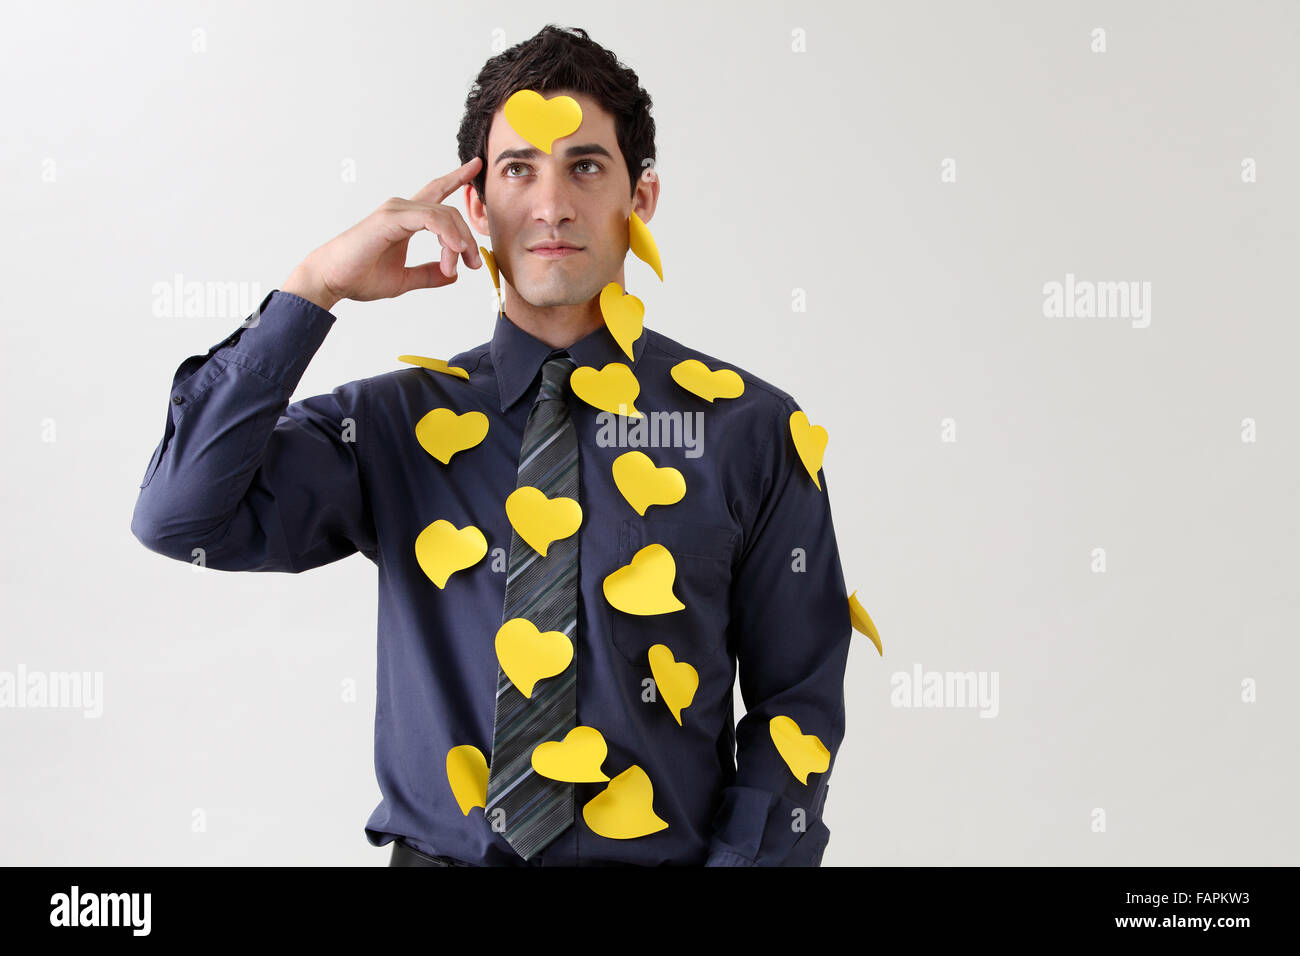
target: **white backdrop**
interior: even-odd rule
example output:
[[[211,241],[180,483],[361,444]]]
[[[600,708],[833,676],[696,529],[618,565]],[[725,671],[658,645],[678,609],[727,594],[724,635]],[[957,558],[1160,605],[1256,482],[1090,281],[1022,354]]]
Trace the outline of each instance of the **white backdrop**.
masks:
[[[361,555],[302,575],[202,573],[149,552],[128,531],[138,484],[162,432],[174,368],[234,330],[250,309],[202,318],[155,314],[157,282],[241,283],[257,304],[306,254],[377,207],[458,166],[454,138],[469,84],[484,60],[549,23],[582,27],[637,71],[655,101],[662,194],[652,225],[669,281],[637,288],[649,326],[785,388],[831,436],[824,462],[846,578],[880,627],[885,657],[857,634],[846,677],[848,730],[831,779],[824,864],[1296,864],[1297,603],[1300,446],[1295,370],[1300,13],[1293,3],[666,3],[645,7],[504,2],[10,4],[0,45],[4,89],[2,389],[4,580],[0,673],[85,671],[103,677],[99,717],[72,708],[0,707],[0,864],[388,864],[361,831],[379,796],[373,773],[376,572]],[[398,367],[397,354],[448,356],[489,339],[494,315],[488,273],[464,269],[456,286],[374,303],[348,302],[293,398]],[[917,671],[996,677],[997,710],[898,706],[896,675]],[[1049,283],[1129,283],[1143,298],[1096,318],[1050,315]],[[410,262],[437,258],[435,239],[413,240]]]

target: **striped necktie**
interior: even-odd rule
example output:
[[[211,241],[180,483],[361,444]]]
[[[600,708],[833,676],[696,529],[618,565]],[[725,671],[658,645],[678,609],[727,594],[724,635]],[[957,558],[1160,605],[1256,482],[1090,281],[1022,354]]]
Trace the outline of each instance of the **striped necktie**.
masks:
[[[525,860],[530,860],[574,822],[574,784],[540,776],[531,767],[531,751],[542,742],[563,739],[576,725],[578,533],[551,543],[544,557],[512,531],[502,623],[518,617],[526,618],[541,632],[558,629],[574,642],[574,656],[563,673],[537,682],[529,699],[523,696],[498,665],[493,741],[485,814],[491,821],[496,807],[504,809],[504,837]],[[516,487],[534,486],[550,498],[562,496],[579,500],[577,439],[565,397],[569,376],[576,364],[566,353],[550,356],[542,368],[542,383],[524,431]]]

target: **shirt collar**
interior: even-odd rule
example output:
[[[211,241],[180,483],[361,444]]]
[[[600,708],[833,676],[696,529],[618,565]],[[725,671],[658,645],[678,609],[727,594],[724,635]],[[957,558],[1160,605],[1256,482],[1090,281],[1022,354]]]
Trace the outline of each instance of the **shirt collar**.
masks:
[[[628,364],[634,371],[644,348],[646,337],[644,330],[633,345],[634,360],[630,361],[604,324],[564,349],[558,349],[538,339],[515,324],[499,309],[490,348],[500,399],[500,406],[503,413],[528,391],[547,357],[553,352],[566,351],[578,366],[590,366],[599,370],[612,361]]]

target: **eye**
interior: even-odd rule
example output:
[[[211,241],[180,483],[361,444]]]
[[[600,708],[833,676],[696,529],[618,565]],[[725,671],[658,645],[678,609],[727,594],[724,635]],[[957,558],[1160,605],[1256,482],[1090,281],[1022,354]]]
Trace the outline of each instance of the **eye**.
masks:
[[[601,167],[599,164],[592,160],[588,159],[584,159],[575,164],[575,168],[582,165],[589,165],[593,167],[593,171],[600,171]]]
[[[522,167],[527,168],[525,164],[519,162],[515,162],[508,165],[504,170],[505,174],[509,177],[509,170],[516,167]]]

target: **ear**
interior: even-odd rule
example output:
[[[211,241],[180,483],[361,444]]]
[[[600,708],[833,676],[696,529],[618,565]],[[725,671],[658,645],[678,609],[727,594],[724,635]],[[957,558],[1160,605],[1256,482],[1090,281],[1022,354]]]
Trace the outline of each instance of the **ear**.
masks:
[[[486,212],[486,207],[473,184],[467,184],[464,188],[464,195],[466,211],[466,218],[468,223],[474,231],[483,236],[490,236],[490,232]]]
[[[656,208],[660,189],[659,172],[652,166],[647,166],[638,177],[636,188],[632,196],[632,209],[642,221],[648,224],[653,215]]]

